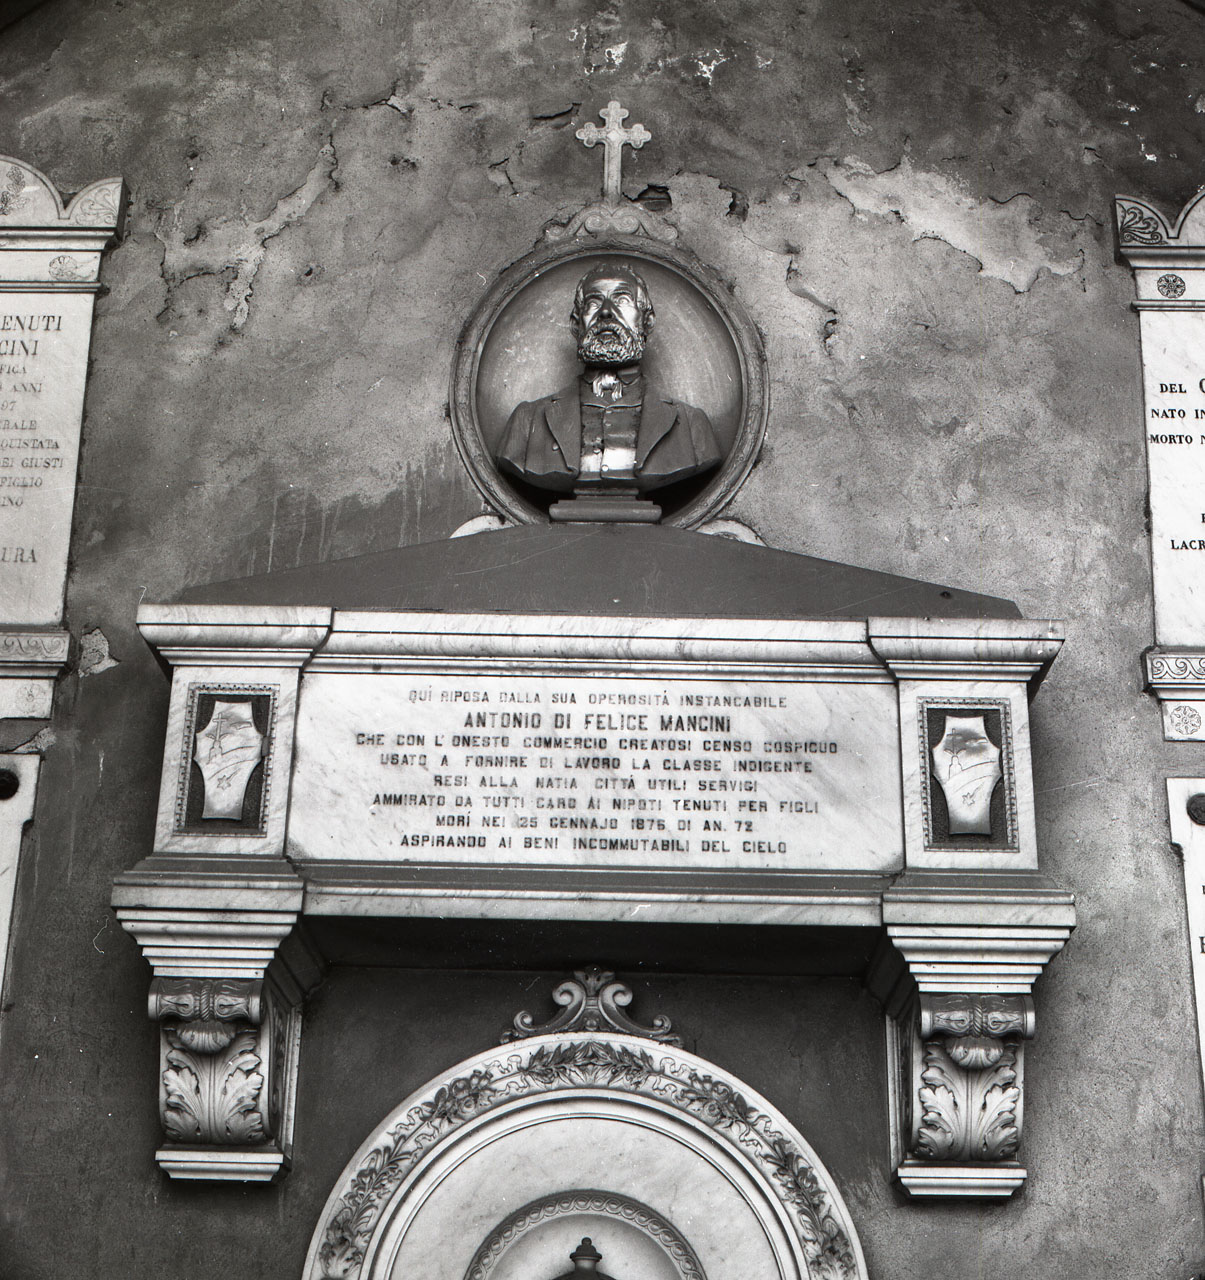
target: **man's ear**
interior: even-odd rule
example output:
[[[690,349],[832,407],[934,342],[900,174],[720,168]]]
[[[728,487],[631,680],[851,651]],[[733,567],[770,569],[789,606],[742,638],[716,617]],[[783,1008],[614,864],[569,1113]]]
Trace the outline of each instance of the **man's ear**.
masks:
[[[653,329],[655,320],[655,313],[650,309],[644,313],[643,326],[643,335],[647,338],[651,333]]]

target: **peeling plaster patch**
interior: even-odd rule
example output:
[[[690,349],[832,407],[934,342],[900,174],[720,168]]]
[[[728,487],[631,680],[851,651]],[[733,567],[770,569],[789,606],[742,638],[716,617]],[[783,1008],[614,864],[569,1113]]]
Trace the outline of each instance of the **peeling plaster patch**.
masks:
[[[870,103],[861,56],[856,48],[850,46],[842,55],[850,88],[845,91],[843,95],[846,111],[846,123],[851,133],[858,138],[871,132],[871,127],[864,119],[864,113]]]
[[[861,120],[861,106],[851,93],[846,92],[843,96],[846,109],[846,119],[847,127],[854,136],[861,137],[871,132],[871,127]]]
[[[119,662],[111,656],[107,639],[99,628],[95,628],[81,636],[81,648],[78,671],[81,678],[95,675],[117,666]]]
[[[720,51],[712,49],[709,54],[699,54],[694,56],[694,60],[698,69],[698,76],[706,81],[708,85],[712,83],[714,72],[721,65],[731,60]]]
[[[183,233],[182,205],[176,204],[155,230],[164,247],[163,273],[170,289],[201,275],[219,276],[227,283],[223,306],[231,315],[231,329],[241,331],[248,317],[255,278],[266,254],[269,241],[303,217],[321,195],[334,186],[333,175],[338,163],[332,136],[328,136],[303,184],[277,201],[271,213],[264,220],[249,225],[235,218],[223,217]]]
[[[1053,251],[1044,244],[1056,235],[1042,230],[1037,225],[1044,211],[1028,194],[1020,193],[1004,202],[976,200],[959,184],[943,175],[915,170],[906,154],[895,168],[879,174],[855,156],[840,162],[824,159],[817,166],[831,186],[861,214],[893,215],[912,229],[913,239],[937,239],[979,261],[982,273],[1008,282],[1017,292],[1028,291],[1043,268],[1055,275],[1069,275],[1082,264],[1082,253],[1070,243],[1074,235],[1058,234],[1063,252]]]
[[[48,726],[43,728],[32,738],[12,749],[13,753],[27,754],[44,753],[54,744],[56,737],[54,730]]]

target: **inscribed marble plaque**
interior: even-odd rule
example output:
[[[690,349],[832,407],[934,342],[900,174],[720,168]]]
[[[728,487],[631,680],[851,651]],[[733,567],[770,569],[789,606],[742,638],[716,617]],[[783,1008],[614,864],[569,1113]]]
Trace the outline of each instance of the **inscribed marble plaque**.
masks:
[[[121,226],[124,199],[121,179],[104,179],[83,189],[67,205],[46,176],[19,160],[0,155],[0,624],[41,625],[58,623],[62,615],[94,297],[97,291],[101,255]]]
[[[298,720],[288,850],[293,858],[411,862],[770,869],[897,869],[902,861],[898,715],[894,686],[881,684],[486,675],[363,675],[312,673],[304,680]]]
[[[0,617],[32,623],[54,623],[60,619],[65,584],[93,303],[91,293],[8,293],[0,293]]]
[[[1198,645],[1205,636],[1205,326],[1205,312],[1145,310],[1141,314],[1144,385],[1144,428],[1149,466],[1153,579],[1157,634],[1160,645]]]

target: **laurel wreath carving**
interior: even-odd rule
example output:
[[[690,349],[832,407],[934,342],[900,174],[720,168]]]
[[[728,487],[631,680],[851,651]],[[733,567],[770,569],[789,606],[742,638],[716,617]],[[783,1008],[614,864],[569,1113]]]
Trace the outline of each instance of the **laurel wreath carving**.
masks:
[[[770,1119],[734,1088],[670,1056],[654,1058],[648,1050],[606,1040],[574,1039],[551,1043],[521,1042],[518,1053],[503,1049],[486,1064],[439,1087],[434,1094],[410,1109],[366,1155],[328,1219],[319,1251],[316,1280],[357,1280],[373,1230],[393,1191],[431,1148],[465,1122],[505,1102],[542,1093],[592,1086],[651,1097],[689,1113],[713,1129],[730,1132],[733,1141],[760,1163],[780,1189],[814,1280],[855,1280],[857,1268],[853,1247],[811,1162]]]

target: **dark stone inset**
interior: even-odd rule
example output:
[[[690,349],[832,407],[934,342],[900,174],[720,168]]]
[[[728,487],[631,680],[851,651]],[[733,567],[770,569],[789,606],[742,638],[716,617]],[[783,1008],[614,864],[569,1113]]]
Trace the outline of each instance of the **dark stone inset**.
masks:
[[[927,754],[925,762],[928,778],[930,828],[927,834],[927,844],[931,847],[958,849],[1016,848],[1016,838],[1008,822],[1009,747],[1003,728],[1003,713],[999,707],[973,705],[963,706],[939,706],[926,707],[926,730]],[[932,750],[945,736],[947,715],[968,716],[982,715],[988,740],[1000,750],[1001,777],[994,786],[990,806],[991,834],[951,834],[949,828],[949,812],[943,788],[933,769]]]
[[[1205,793],[1196,793],[1187,800],[1186,811],[1193,824],[1205,826]]]
[[[20,787],[20,778],[14,771],[7,769],[0,769],[0,801],[5,801],[15,797]]]
[[[183,824],[177,829],[186,833],[259,835],[266,831],[264,782],[271,725],[271,698],[269,694],[240,695],[216,691],[197,693],[194,714],[193,729],[189,742],[189,777]],[[196,736],[209,725],[217,701],[250,704],[254,725],[265,737],[265,753],[251,774],[244,793],[241,818],[237,819],[202,818],[205,803],[205,784],[201,771],[191,753],[195,751]]]

